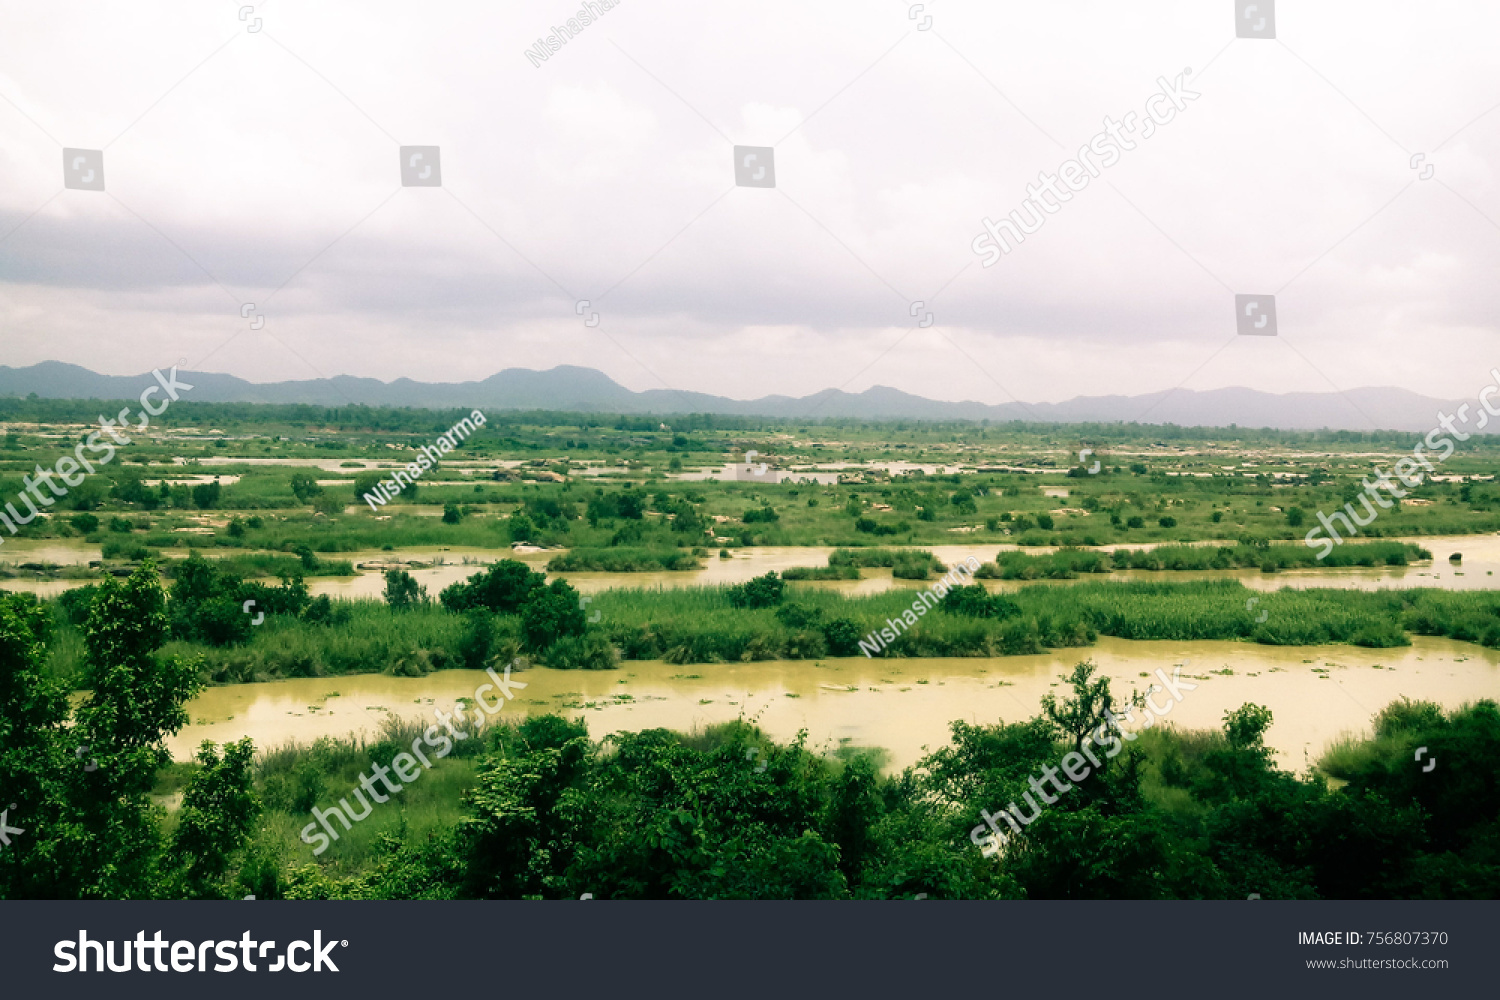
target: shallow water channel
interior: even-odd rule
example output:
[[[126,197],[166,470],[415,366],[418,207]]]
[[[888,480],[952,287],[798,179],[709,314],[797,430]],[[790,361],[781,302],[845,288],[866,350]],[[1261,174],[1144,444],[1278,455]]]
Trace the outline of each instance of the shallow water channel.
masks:
[[[1271,574],[1254,569],[1175,572],[1137,570],[1082,576],[1073,581],[985,581],[992,591],[1014,590],[1032,583],[1065,584],[1093,580],[1146,580],[1183,582],[1210,579],[1235,579],[1255,590],[1323,587],[1361,589],[1432,587],[1453,590],[1492,589],[1500,586],[1500,535],[1418,537],[1395,540],[1412,542],[1433,552],[1433,562],[1397,567],[1292,570]],[[578,590],[589,593],[617,587],[654,589],[739,583],[770,571],[826,565],[831,546],[735,548],[727,560],[712,550],[702,559],[702,569],[684,572],[551,574],[567,578]],[[541,571],[555,552],[512,553],[509,549],[414,547],[394,551],[370,550],[328,555],[357,565],[400,561],[426,564],[409,572],[434,598],[447,585],[467,578],[498,559],[519,558]],[[17,565],[25,561],[80,566],[99,558],[99,547],[59,540],[31,541],[16,539],[0,550],[0,559]],[[380,598],[385,585],[381,571],[369,568],[350,578],[309,578],[310,592],[344,598]],[[864,569],[861,579],[798,583],[852,595],[875,593],[893,588],[919,589],[924,583],[892,579],[889,569]],[[999,550],[1018,550],[1016,546],[993,543],[923,546],[950,567],[973,555],[982,562],[993,560]],[[90,581],[17,578],[0,580],[0,589],[27,591],[46,598]],[[1033,547],[1022,550],[1037,554],[1054,552],[1054,547]],[[1153,543],[1100,548],[1153,548]],[[1448,556],[1462,552],[1462,564],[1450,564]],[[207,550],[208,557],[234,550]]]

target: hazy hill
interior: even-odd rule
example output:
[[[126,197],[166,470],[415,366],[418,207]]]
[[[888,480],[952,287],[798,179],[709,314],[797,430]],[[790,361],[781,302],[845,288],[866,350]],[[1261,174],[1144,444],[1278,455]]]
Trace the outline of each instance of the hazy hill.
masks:
[[[1078,422],[1092,421],[1292,429],[1380,429],[1425,432],[1434,427],[1439,409],[1452,414],[1458,404],[1391,387],[1355,388],[1342,393],[1266,393],[1249,389],[1181,390],[1137,396],[1078,397],[1061,403],[999,404],[935,401],[880,385],[856,394],[830,389],[805,397],[769,396],[749,401],[679,390],[630,391],[595,369],[563,365],[549,370],[507,369],[478,382],[424,383],[402,378],[391,382],[352,377],[256,384],[222,373],[179,373],[179,379],[195,386],[187,398],[197,401],[291,403],[439,408],[459,406],[487,409],[538,409],[628,413],[714,413],[784,417],[819,416],[877,419],[973,419]],[[62,362],[45,362],[25,368],[0,367],[0,396],[36,395],[46,398],[130,399],[154,381],[150,375],[108,376]],[[1485,431],[1500,432],[1500,419]]]

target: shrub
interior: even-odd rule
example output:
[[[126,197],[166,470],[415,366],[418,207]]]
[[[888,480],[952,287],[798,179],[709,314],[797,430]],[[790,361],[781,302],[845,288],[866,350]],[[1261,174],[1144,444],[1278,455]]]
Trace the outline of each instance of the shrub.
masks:
[[[895,558],[892,565],[892,577],[900,579],[926,580],[935,560],[928,552],[901,551]],[[941,570],[943,566],[939,564],[937,568]]]
[[[580,605],[579,594],[566,580],[556,579],[550,584],[533,592],[520,611],[523,643],[526,649],[535,652],[547,650],[552,644],[567,636],[582,636],[586,630],[586,616]]]
[[[98,529],[100,522],[98,517],[90,513],[79,513],[71,516],[68,521],[71,526],[82,534],[89,534]]]
[[[1008,598],[1000,595],[991,595],[981,584],[953,587],[944,596],[939,605],[947,613],[978,618],[994,618],[1002,620],[1020,615],[1020,607]]]
[[[726,593],[731,605],[737,608],[762,608],[773,607],[781,603],[785,584],[774,571],[744,583],[729,587]]]
[[[385,583],[384,599],[392,609],[404,609],[426,603],[428,599],[426,588],[418,583],[406,570],[391,569],[384,572]]]
[[[1178,524],[1174,516],[1164,516],[1158,519],[1159,527],[1166,528],[1173,528]]]
[[[465,611],[476,608],[484,608],[499,614],[515,614],[535,590],[545,585],[545,575],[532,570],[523,562],[508,559],[497,562],[486,571],[470,576],[466,582],[454,583],[440,593],[440,602],[450,611]]]
[[[299,472],[291,475],[290,486],[292,491],[299,501],[307,502],[316,497],[320,496],[324,492],[313,476],[307,473]]]
[[[619,664],[619,652],[601,632],[590,631],[582,635],[571,635],[558,638],[541,654],[540,660],[545,666],[556,669],[607,670],[617,668]]]
[[[315,512],[330,516],[341,513],[344,507],[344,502],[337,497],[324,495],[315,498],[312,503],[312,508]],[[254,527],[259,525],[251,525]]]
[[[217,507],[221,498],[222,487],[216,479],[214,482],[193,486],[191,494],[193,503],[200,509],[212,509]]]
[[[860,629],[854,622],[848,619],[840,618],[823,623],[822,629],[830,655],[839,656],[853,656],[859,654],[858,644],[862,636]]]

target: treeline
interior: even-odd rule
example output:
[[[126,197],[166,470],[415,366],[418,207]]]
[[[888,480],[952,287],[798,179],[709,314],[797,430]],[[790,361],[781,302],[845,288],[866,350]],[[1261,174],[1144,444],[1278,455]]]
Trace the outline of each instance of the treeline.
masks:
[[[1315,447],[1331,445],[1409,447],[1415,436],[1412,432],[1384,430],[1281,430],[1266,428],[1179,426],[1174,424],[1037,422],[1020,420],[891,418],[874,420],[846,417],[786,417],[700,413],[615,413],[586,411],[512,410],[482,407],[491,421],[490,432],[515,434],[526,428],[577,428],[581,430],[659,434],[665,425],[670,435],[699,432],[780,432],[817,427],[838,434],[876,437],[914,432],[940,439],[957,435],[1000,433],[1116,445],[1143,442],[1179,442],[1231,441],[1254,446]],[[198,402],[185,396],[152,422],[160,426],[275,427],[344,432],[403,433],[441,433],[472,411],[473,406],[440,408],[228,402]],[[0,397],[0,421],[30,423],[95,423],[100,412],[109,413],[136,400],[59,399]],[[1456,443],[1459,451],[1482,450],[1489,437],[1475,434],[1470,441]]]

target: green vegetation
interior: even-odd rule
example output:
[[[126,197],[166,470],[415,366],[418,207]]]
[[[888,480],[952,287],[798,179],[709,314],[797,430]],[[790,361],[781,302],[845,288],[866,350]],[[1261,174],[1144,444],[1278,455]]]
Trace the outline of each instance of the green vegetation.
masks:
[[[1426,703],[1399,702],[1380,713],[1374,739],[1335,746],[1318,771],[1300,777],[1277,769],[1263,740],[1272,713],[1252,704],[1225,713],[1221,732],[1182,732],[1158,727],[1100,747],[1101,763],[1011,837],[997,856],[985,856],[982,813],[1027,798],[1032,780],[1104,724],[1114,695],[1088,662],[1078,665],[1036,719],[988,725],[953,722],[951,741],[899,775],[882,775],[870,755],[821,753],[802,738],[780,745],[742,721],[687,735],[657,729],[594,741],[582,725],[549,714],[485,729],[436,762],[431,777],[395,795],[318,859],[299,838],[313,807],[329,807],[375,764],[386,765],[418,735],[419,724],[391,720],[375,740],[329,740],[279,747],[256,759],[249,740],[221,748],[206,742],[192,764],[173,765],[161,742],[187,722],[183,704],[197,690],[196,668],[162,648],[170,630],[165,593],[148,567],[124,582],[103,581],[85,617],[89,695],[75,708],[43,666],[49,623],[42,607],[25,594],[0,597],[0,647],[12,668],[0,688],[0,777],[27,832],[12,842],[0,871],[0,898],[68,898],[575,898],[585,890],[600,898],[1245,898],[1494,898],[1500,884],[1492,849],[1500,824],[1500,709],[1490,700],[1447,712]],[[1446,765],[1429,775],[1411,766],[1411,747],[1428,746]],[[775,613],[795,627],[817,621],[816,611],[784,601]],[[180,790],[181,806],[169,814],[151,800]],[[73,751],[82,739],[91,771]]]
[[[296,578],[278,588],[239,580],[198,558],[173,584],[171,652],[200,662],[202,676],[214,684],[377,671],[412,677],[459,665],[475,668],[523,654],[549,666],[609,668],[619,660],[656,659],[685,664],[860,655],[855,641],[905,613],[912,595],[901,590],[858,596],[790,585],[773,573],[730,587],[604,591],[590,598],[588,624],[576,590],[508,559],[445,589],[435,605],[403,570],[388,573],[387,602],[310,599]],[[938,613],[925,616],[887,645],[882,656],[915,657],[1019,655],[1092,644],[1100,634],[1135,640],[1232,640],[1283,646],[1344,643],[1376,648],[1407,645],[1409,634],[1444,636],[1500,649],[1500,593],[1493,591],[1284,589],[1269,593],[1253,592],[1235,581],[1151,582],[1131,581],[1024,587],[1015,593],[990,595],[979,584],[948,589]],[[84,675],[80,624],[97,589],[90,586],[54,601],[54,635],[49,660],[53,674],[79,686]],[[253,629],[240,605],[251,594],[267,616]],[[796,621],[781,614],[788,603],[803,610]],[[837,636],[824,629],[829,622],[841,622]]]
[[[1194,571],[1258,568],[1267,573],[1290,569],[1405,566],[1415,561],[1432,559],[1432,552],[1410,543],[1388,542],[1345,543],[1319,562],[1316,551],[1303,545],[1275,545],[1263,542],[1256,544],[1241,543],[1234,546],[1204,546],[1164,545],[1145,550],[1118,549],[1111,551],[1064,548],[1054,553],[1034,555],[1015,551],[1000,551],[994,563],[984,564],[975,576],[986,579],[1072,579],[1082,574],[1102,574],[1117,570]]]
[[[1047,697],[1037,719],[995,726],[953,722],[953,740],[899,775],[882,776],[870,756],[819,753],[802,739],[779,745],[742,721],[688,736],[657,729],[593,742],[583,726],[549,714],[485,730],[315,862],[298,837],[312,807],[332,805],[372,764],[386,764],[416,736],[418,726],[392,720],[373,742],[323,739],[309,747],[283,746],[255,760],[251,742],[202,747],[191,765],[173,765],[161,741],[187,723],[183,704],[199,689],[198,666],[167,649],[174,611],[149,564],[122,583],[106,578],[83,609],[84,681],[91,692],[75,707],[44,665],[51,627],[45,608],[28,595],[0,596],[0,653],[10,667],[0,690],[0,777],[24,826],[0,867],[0,898],[383,898],[644,898],[1213,898],[1493,898],[1500,886],[1492,845],[1500,832],[1500,708],[1488,700],[1447,713],[1432,705],[1400,701],[1379,715],[1374,739],[1336,745],[1318,771],[1300,777],[1277,769],[1263,741],[1272,713],[1253,704],[1225,713],[1222,733],[1146,730],[1129,743],[1115,738],[1100,767],[1073,785],[991,858],[978,849],[988,831],[979,816],[1029,795],[1029,781],[1105,722],[1111,687],[1085,662],[1064,679],[1071,695]],[[585,637],[561,580],[544,587],[506,568],[476,580],[455,594],[520,601],[522,629]],[[835,630],[819,605],[793,602],[763,577],[760,590],[778,597],[772,616],[784,628]],[[1445,765],[1429,775],[1411,765],[1411,747],[1427,746]],[[196,565],[173,603],[216,576]],[[169,814],[151,800],[180,790],[181,806]],[[419,605],[398,617],[465,616]],[[966,586],[955,606],[987,599]],[[1075,591],[1139,589],[1091,585]],[[469,610],[470,625],[491,611]],[[1345,782],[1333,791],[1323,773]]]
[[[699,569],[703,566],[696,556],[676,549],[620,548],[578,548],[558,555],[549,560],[547,567],[548,572],[578,572],[582,571],[620,573],[639,572],[684,571]]]
[[[857,566],[845,564],[820,567],[792,567],[781,571],[782,579],[789,581],[838,580],[858,580],[861,574]]]

